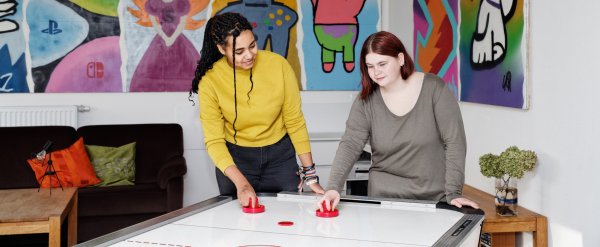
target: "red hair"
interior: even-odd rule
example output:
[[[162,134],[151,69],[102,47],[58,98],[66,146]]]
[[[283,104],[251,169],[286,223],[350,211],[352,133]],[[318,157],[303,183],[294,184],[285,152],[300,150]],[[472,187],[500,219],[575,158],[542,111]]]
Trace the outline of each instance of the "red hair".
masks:
[[[380,31],[372,34],[366,39],[361,50],[360,61],[361,79],[362,89],[359,97],[364,100],[368,98],[378,86],[377,84],[373,82],[369,75],[365,60],[368,53],[375,53],[387,56],[396,57],[401,53],[404,55],[404,64],[400,69],[401,75],[403,79],[407,79],[415,70],[414,63],[412,59],[407,52],[402,42],[392,33],[384,31]]]

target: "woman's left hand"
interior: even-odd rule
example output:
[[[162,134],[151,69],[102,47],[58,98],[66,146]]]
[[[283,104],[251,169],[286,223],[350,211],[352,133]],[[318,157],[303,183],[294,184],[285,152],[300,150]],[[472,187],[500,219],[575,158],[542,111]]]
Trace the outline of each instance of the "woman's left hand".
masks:
[[[469,206],[476,209],[479,209],[479,207],[477,203],[466,198],[454,198],[450,203],[450,204],[462,209],[462,206]]]
[[[325,192],[323,188],[322,188],[318,182],[316,183],[314,183],[310,185],[309,186],[312,191],[318,194],[324,194]]]

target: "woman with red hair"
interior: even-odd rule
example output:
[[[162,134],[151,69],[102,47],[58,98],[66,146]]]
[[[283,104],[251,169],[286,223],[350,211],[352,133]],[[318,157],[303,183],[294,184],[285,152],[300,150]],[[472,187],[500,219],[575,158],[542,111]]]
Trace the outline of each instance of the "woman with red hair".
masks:
[[[435,75],[416,72],[414,64],[401,41],[391,33],[383,31],[370,35],[363,44],[360,57],[362,91],[353,104],[346,125],[346,129],[338,148],[333,164],[325,194],[319,202],[319,210],[324,210],[321,206],[324,200],[328,211],[338,204],[343,183],[368,141],[372,151],[372,164],[369,170],[368,195],[374,197],[443,201],[460,208],[465,205],[478,208],[477,204],[461,196],[464,182],[464,173],[466,150],[466,140],[462,118],[457,101],[442,79]]]

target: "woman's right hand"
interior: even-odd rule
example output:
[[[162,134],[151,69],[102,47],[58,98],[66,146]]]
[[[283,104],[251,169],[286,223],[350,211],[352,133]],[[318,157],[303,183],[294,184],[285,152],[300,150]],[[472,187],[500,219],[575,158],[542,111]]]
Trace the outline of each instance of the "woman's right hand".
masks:
[[[255,192],[252,186],[248,183],[244,185],[237,189],[237,197],[240,204],[244,207],[250,205],[250,207],[254,207],[257,205],[254,205],[257,199],[256,193]],[[251,203],[252,205],[249,204]]]
[[[253,204],[256,202],[256,194],[252,186],[241,172],[235,165],[231,165],[225,169],[225,174],[234,184],[236,188],[238,201],[243,206],[247,206],[252,203]]]
[[[324,210],[331,211],[336,208],[340,200],[340,194],[335,190],[327,190],[324,195],[318,202],[318,207],[321,212],[322,212],[326,211]],[[323,202],[325,202],[327,208],[323,208]]]

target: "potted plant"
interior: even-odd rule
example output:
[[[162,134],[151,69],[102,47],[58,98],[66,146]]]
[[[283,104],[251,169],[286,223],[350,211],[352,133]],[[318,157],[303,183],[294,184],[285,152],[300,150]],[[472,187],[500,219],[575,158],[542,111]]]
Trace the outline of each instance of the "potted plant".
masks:
[[[537,156],[535,152],[527,150],[520,150],[515,146],[511,146],[499,155],[495,155],[490,153],[480,157],[479,162],[481,173],[487,177],[492,177],[496,179],[495,188],[496,194],[495,201],[497,214],[504,216],[510,216],[517,215],[516,205],[517,207],[517,179],[522,178],[525,172],[533,169],[537,162]]]

